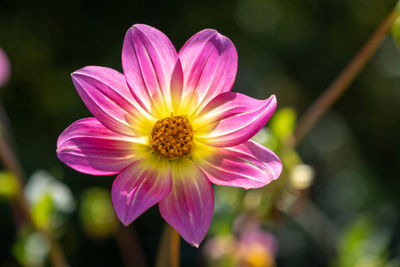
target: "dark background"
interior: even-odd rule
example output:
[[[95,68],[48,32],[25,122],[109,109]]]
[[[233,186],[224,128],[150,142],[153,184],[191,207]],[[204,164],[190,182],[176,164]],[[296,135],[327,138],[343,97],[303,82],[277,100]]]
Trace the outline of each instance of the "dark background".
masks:
[[[130,1],[117,3],[113,1],[28,1],[0,0],[0,45],[9,56],[13,68],[10,82],[0,92],[1,100],[8,115],[18,155],[27,175],[38,169],[46,169],[70,188],[77,200],[85,189],[94,186],[111,187],[113,177],[97,177],[80,174],[62,164],[56,157],[56,141],[60,133],[73,121],[90,115],[75,90],[69,73],[88,65],[106,66],[122,71],[120,58],[124,34],[130,26],[136,23],[148,24],[164,31],[178,50],[190,36],[205,28],[214,28],[231,39],[238,50],[239,60],[238,74],[233,89],[256,98],[265,98],[274,92],[278,98],[278,108],[291,106],[301,114],[334,78],[358,50],[396,3],[392,0],[307,0],[171,1],[149,2]],[[388,259],[400,257],[400,219],[397,213],[400,207],[400,57],[393,39],[389,37],[346,93],[300,145],[298,151],[305,163],[314,166],[317,174],[315,183],[311,189],[311,198],[341,230],[361,214],[368,214],[377,226],[386,225],[389,232]],[[89,238],[80,226],[76,211],[70,216],[67,229],[61,240],[71,266],[118,266],[123,265],[114,238],[97,239]],[[303,231],[288,223],[285,227],[305,240],[302,248],[286,252],[284,240],[279,239],[281,249],[278,255],[278,266],[328,266],[334,260],[321,254],[317,243],[313,242]],[[134,225],[150,266],[154,263],[160,235],[164,224],[155,207],[137,220]],[[11,209],[7,202],[0,202],[0,266],[18,266],[10,250],[16,237]],[[195,266],[203,263],[200,251],[183,244],[182,266]]]

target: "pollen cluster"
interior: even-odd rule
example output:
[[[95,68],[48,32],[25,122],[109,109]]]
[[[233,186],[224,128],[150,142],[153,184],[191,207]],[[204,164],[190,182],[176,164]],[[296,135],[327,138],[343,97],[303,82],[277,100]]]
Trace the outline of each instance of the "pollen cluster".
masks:
[[[193,144],[193,130],[186,116],[171,116],[172,117],[167,117],[163,119],[156,122],[153,127],[151,134],[151,145],[154,151],[160,155],[166,157],[170,159],[176,159],[189,154],[191,151]]]

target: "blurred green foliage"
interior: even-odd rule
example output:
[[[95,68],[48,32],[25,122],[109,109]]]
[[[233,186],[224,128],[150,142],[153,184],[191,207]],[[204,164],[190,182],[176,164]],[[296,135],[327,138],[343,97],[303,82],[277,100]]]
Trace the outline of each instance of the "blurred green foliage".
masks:
[[[29,203],[33,220],[39,229],[53,230],[59,230],[64,226],[69,214],[73,212],[75,208],[75,201],[69,188],[46,171],[42,170],[38,170],[31,175],[28,182],[25,186],[25,195]]]
[[[400,254],[400,197],[398,193],[400,168],[400,89],[400,56],[396,47],[400,34],[398,20],[393,29],[394,38],[388,38],[348,91],[327,115],[320,121],[296,150],[282,151],[282,142],[292,131],[297,119],[353,56],[380,22],[395,5],[395,0],[300,0],[172,1],[152,3],[141,1],[128,1],[121,3],[110,1],[22,1],[2,0],[0,11],[0,45],[8,54],[12,67],[11,80],[0,92],[1,99],[9,119],[0,118],[12,134],[12,140],[26,173],[30,174],[39,168],[47,169],[72,192],[72,199],[79,199],[79,213],[74,207],[64,210],[57,208],[57,200],[45,189],[32,207],[38,222],[56,232],[72,266],[118,266],[122,264],[117,246],[111,236],[115,231],[117,222],[109,198],[113,177],[91,177],[76,172],[59,162],[55,154],[56,141],[62,130],[77,119],[90,116],[72,85],[69,73],[88,65],[101,65],[121,70],[120,55],[124,33],[133,23],[146,23],[158,28],[167,34],[178,49],[193,34],[205,28],[214,28],[230,38],[237,47],[239,58],[238,76],[232,89],[260,99],[275,93],[279,102],[277,112],[264,130],[257,137],[259,141],[279,154],[285,166],[282,177],[265,188],[249,191],[215,186],[215,213],[208,237],[237,233],[236,219],[245,213],[246,223],[255,218],[275,234],[279,243],[276,266],[395,266]],[[32,230],[22,230],[17,234],[13,211],[8,203],[0,202],[1,221],[0,266],[42,265],[49,246]],[[154,207],[134,222],[146,257],[151,265],[154,261],[163,221]],[[314,182],[301,189],[294,186],[291,176],[299,166],[311,166],[315,176]],[[182,266],[205,266],[200,251],[182,243]],[[15,181],[3,170],[0,174],[0,195],[9,197],[15,193]],[[305,209],[308,199],[316,204]]]
[[[364,266],[383,267],[388,266],[388,253],[387,248],[390,236],[386,233],[378,233],[375,225],[369,216],[359,216],[354,222],[349,225],[348,229],[346,229],[339,242],[339,254],[337,266],[341,267]]]
[[[49,251],[49,245],[46,239],[39,233],[31,231],[31,229],[25,228],[20,231],[18,235],[17,240],[13,247],[13,252],[20,265],[32,267],[41,266],[45,265],[47,255]]]
[[[50,194],[43,194],[38,202],[34,204],[33,208],[32,209],[32,217],[36,225],[41,228],[47,228],[49,227],[50,217],[54,207],[53,206],[53,202]]]
[[[81,202],[80,215],[81,221],[85,230],[90,236],[98,238],[104,238],[109,236],[115,232],[117,226],[117,222],[112,205],[110,193],[106,190],[102,188],[90,188],[84,192],[81,198]]]
[[[269,126],[273,135],[279,139],[284,140],[288,135],[292,134],[296,123],[297,117],[296,111],[292,108],[283,108],[278,110],[277,110],[274,115],[271,119],[269,123]]]
[[[17,191],[17,183],[13,174],[7,171],[4,171],[0,172],[0,195],[1,197],[10,198],[14,197]]]

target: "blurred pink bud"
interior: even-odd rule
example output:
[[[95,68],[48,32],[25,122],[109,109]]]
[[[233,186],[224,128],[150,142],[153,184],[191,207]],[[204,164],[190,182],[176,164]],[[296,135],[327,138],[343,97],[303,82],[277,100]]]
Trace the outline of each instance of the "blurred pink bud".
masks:
[[[7,56],[5,52],[0,48],[0,87],[1,87],[8,81],[10,74],[10,64]]]
[[[258,227],[247,231],[242,232],[239,237],[232,235],[216,236],[209,239],[207,241],[203,248],[203,252],[211,267],[221,266],[244,267],[275,267],[275,260],[278,244],[276,239],[272,234]]]
[[[220,259],[228,255],[230,255],[234,253],[236,248],[236,242],[237,242],[234,236],[230,235],[225,235],[227,236],[216,236],[209,239],[204,246],[203,250],[207,257],[213,259]]]
[[[274,236],[267,232],[260,229],[255,229],[248,232],[242,233],[239,243],[239,252],[241,260],[241,267],[270,267],[274,266],[275,256],[277,248],[277,242]]]

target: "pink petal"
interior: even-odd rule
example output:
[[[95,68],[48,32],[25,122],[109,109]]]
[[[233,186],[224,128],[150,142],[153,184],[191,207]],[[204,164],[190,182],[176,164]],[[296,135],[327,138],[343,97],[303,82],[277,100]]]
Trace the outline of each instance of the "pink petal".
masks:
[[[182,159],[181,163],[185,167],[172,166],[173,186],[170,194],[158,204],[162,217],[189,243],[197,247],[199,246],[209,228],[213,213],[214,199],[211,185],[201,170],[188,159]]]
[[[139,161],[134,163],[118,175],[114,181],[112,188],[112,202],[117,216],[123,224],[128,225],[149,208],[165,198],[171,192],[171,173],[169,169],[169,165],[167,161],[160,160],[160,162],[156,162],[159,166],[153,168],[144,161]]]
[[[206,104],[214,97],[224,92],[230,91],[235,79],[237,68],[237,52],[231,40],[214,30],[206,29],[192,36],[185,44],[179,52],[179,56],[182,65],[184,77],[184,95],[191,94],[198,98],[196,104]]]
[[[258,100],[238,93],[228,92],[215,97],[199,114],[204,114],[204,118],[197,118],[198,127],[205,127],[205,129],[195,129],[198,131],[197,138],[199,141],[212,146],[219,147],[235,146],[248,140],[256,134],[268,121],[276,109],[276,99],[274,95],[265,100]]]
[[[73,82],[80,96],[90,111],[104,126],[117,133],[130,136],[135,136],[133,125],[135,125],[134,120],[137,120],[142,112],[138,110],[138,105],[127,87],[124,76],[120,73],[112,69],[103,67],[90,66],[81,69],[72,73]]]
[[[95,175],[109,175],[118,173],[134,161],[133,148],[135,144],[131,138],[117,134],[104,127],[96,118],[86,118],[77,121],[70,125],[59,137],[57,143],[57,155],[60,160],[72,168],[80,172]]]
[[[245,189],[263,187],[279,177],[282,170],[282,164],[279,158],[271,151],[263,146],[258,144],[250,140],[242,144],[236,146],[224,148],[217,148],[210,156],[202,158],[194,158],[195,162],[197,162],[202,170],[206,173],[210,181],[215,184],[228,186],[241,187]]]
[[[180,97],[182,89],[182,69],[175,49],[166,35],[154,28],[146,25],[136,24],[127,31],[124,41],[122,56],[122,63],[127,82],[133,94],[142,107],[148,111],[163,108],[158,104],[163,101],[171,102],[171,96],[176,97]]]

